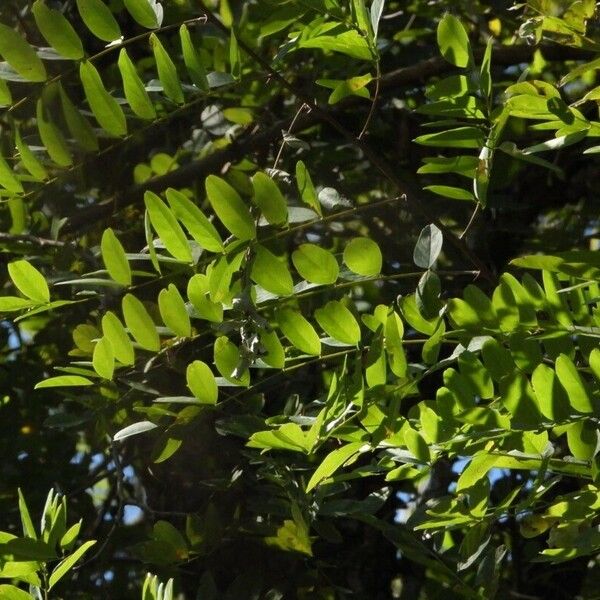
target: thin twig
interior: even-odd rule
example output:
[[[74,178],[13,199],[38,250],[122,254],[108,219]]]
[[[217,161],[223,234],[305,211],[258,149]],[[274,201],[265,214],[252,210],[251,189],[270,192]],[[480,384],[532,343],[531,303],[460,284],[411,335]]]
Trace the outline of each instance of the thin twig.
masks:
[[[381,76],[380,62],[378,59],[376,62],[376,80],[374,93],[369,112],[366,119],[363,127],[358,137],[360,141],[367,132],[371,122],[374,115],[380,92]]]
[[[275,159],[273,166],[273,170],[276,169],[281,158],[286,144],[285,134],[291,134],[293,129],[302,113],[306,108],[311,109],[305,104],[303,102],[293,118],[287,131],[283,132],[284,134],[283,138],[280,145],[279,150]]]
[[[462,233],[460,234],[459,239],[463,240],[471,228],[474,224],[479,214],[482,205],[478,202],[475,208],[467,225]]]

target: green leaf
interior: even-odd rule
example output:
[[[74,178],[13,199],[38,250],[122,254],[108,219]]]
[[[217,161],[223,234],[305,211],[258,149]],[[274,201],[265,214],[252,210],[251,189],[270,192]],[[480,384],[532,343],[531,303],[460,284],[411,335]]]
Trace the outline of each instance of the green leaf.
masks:
[[[252,280],[266,290],[279,296],[287,296],[293,294],[293,281],[286,263],[275,255],[262,245],[257,245],[255,249],[255,255],[252,266],[251,275]]]
[[[440,157],[428,157],[423,159],[424,165],[418,169],[417,173],[422,174],[433,174],[456,173],[472,180],[476,175],[476,171],[478,166],[478,158],[474,156],[463,156],[465,155],[448,158]]]
[[[19,510],[21,518],[22,526],[24,535],[28,537],[33,539],[37,539],[37,535],[27,505],[25,498],[20,488],[18,489],[19,505]]]
[[[7,584],[2,584],[0,587],[0,597],[4,600],[34,600],[34,596],[23,590],[13,585]]]
[[[152,192],[147,191],[144,196],[145,203],[152,225],[156,231],[168,252],[177,259],[188,264],[192,262],[192,255],[187,238],[173,213],[161,199],[161,198]]]
[[[523,429],[536,429],[540,426],[542,419],[537,403],[537,398],[528,380],[524,374],[516,369],[512,374],[505,376],[500,383],[500,393],[502,402],[506,408],[512,415],[512,423],[513,427]]]
[[[153,33],[150,37],[150,44],[153,50],[154,56],[157,66],[159,79],[163,87],[164,92],[167,97],[177,104],[183,104],[185,100],[179,77],[174,63],[157,36]]]
[[[343,257],[344,262],[353,272],[366,277],[370,277],[378,275],[381,271],[382,265],[382,255],[378,245],[372,240],[368,238],[353,238],[346,246],[344,250]]]
[[[8,264],[8,268],[9,274],[16,288],[24,295],[33,301],[39,303],[46,303],[50,301],[50,294],[48,286],[44,277],[45,276],[26,260],[19,260]]]
[[[395,311],[387,316],[384,329],[385,335],[385,346],[388,356],[391,370],[397,377],[402,378],[406,377],[408,368],[407,361],[402,342],[404,334],[404,326],[402,320]]]
[[[83,58],[84,54],[83,46],[80,38],[71,24],[60,11],[48,7],[43,0],[36,0],[31,8],[38,28],[50,46],[54,48],[59,54],[68,59],[77,60]]]
[[[561,354],[556,360],[556,374],[561,384],[565,389],[569,399],[570,405],[579,412],[584,413],[594,413],[594,406],[590,397],[587,389],[579,373],[572,360],[566,354]]]
[[[191,325],[189,316],[183,299],[177,287],[173,284],[169,284],[168,288],[160,291],[158,298],[158,303],[161,316],[166,326],[170,328],[178,337],[191,337]]]
[[[202,274],[196,274],[188,282],[187,295],[199,317],[215,323],[221,323],[223,320],[223,305],[217,302],[213,302],[208,298],[209,288],[208,276]]]
[[[65,548],[69,549],[76,541],[81,529],[82,524],[82,520],[69,527],[69,528],[61,538],[59,543],[60,543],[61,548]]]
[[[120,28],[109,7],[101,0],[76,0],[78,9],[84,23],[91,32],[100,39],[107,42],[111,42],[120,38],[121,34]]]
[[[260,343],[266,353],[260,357],[267,364],[276,369],[283,369],[285,365],[285,351],[275,331],[267,332],[261,331],[260,336]]]
[[[591,422],[586,420],[584,421],[577,421],[568,425],[566,429],[567,435],[567,441],[569,449],[576,459],[587,461],[593,458],[596,452],[598,441],[598,434],[596,426]]]
[[[365,445],[364,442],[353,442],[335,450],[329,453],[314,472],[309,481],[306,488],[307,493],[312,490],[324,480],[332,476],[336,471],[353,458],[358,455],[361,450]]]
[[[131,270],[123,247],[110,227],[104,231],[101,242],[101,253],[104,264],[111,278],[118,283],[124,286],[130,286],[132,281]]]
[[[26,308],[30,308],[36,304],[31,301],[20,297],[14,296],[0,296],[0,313],[5,312],[13,312],[22,310]]]
[[[329,251],[314,244],[302,244],[292,253],[292,261],[300,276],[309,282],[322,285],[334,284],[337,280],[339,273],[339,267],[335,256]]]
[[[15,173],[8,164],[4,158],[0,155],[0,186],[14,194],[18,194],[23,193],[24,189],[20,181],[17,177]]]
[[[351,57],[363,60],[373,60],[372,52],[366,39],[354,30],[349,30],[333,35],[325,35],[301,40],[298,45],[301,48],[312,48],[321,49],[325,51],[332,51],[341,53]]]
[[[148,432],[157,428],[157,425],[149,421],[140,421],[142,422],[135,423],[122,429],[116,433],[113,437],[113,441],[123,441],[123,440],[133,436]]]
[[[7,556],[12,556],[15,561],[45,561],[52,560],[56,558],[55,550],[48,544],[43,541],[25,537],[23,538],[14,538],[5,543],[0,544],[0,555]]]
[[[72,157],[64,138],[47,114],[41,99],[38,99],[36,107],[36,120],[38,129],[42,143],[45,147],[51,159],[58,165],[62,167],[69,167],[72,163]]]
[[[323,307],[316,310],[315,315],[316,320],[326,333],[333,338],[341,342],[352,346],[356,345],[360,342],[361,336],[360,327],[353,314],[340,301],[330,301]]]
[[[3,79],[0,79],[0,107],[7,107],[11,105],[13,101],[12,96],[10,89],[7,84]]]
[[[160,351],[160,339],[154,322],[141,301],[131,294],[127,294],[122,301],[122,307],[125,323],[131,334],[137,343],[143,348],[149,351],[156,352]]]
[[[419,267],[425,269],[429,269],[434,266],[441,252],[443,243],[443,234],[435,225],[431,224],[422,229],[414,250],[413,257],[414,263]]]
[[[540,410],[544,416],[551,420],[560,422],[568,417],[570,412],[569,399],[563,387],[561,386],[554,370],[545,364],[539,364],[532,373],[531,382],[539,403]]]
[[[475,197],[473,193],[463,188],[453,186],[437,185],[432,185],[430,186],[425,186],[424,189],[441,196],[457,200],[476,201]]]
[[[282,332],[289,341],[297,348],[306,354],[319,356],[321,352],[321,343],[318,335],[313,327],[298,311],[284,307],[276,312],[276,318]]]
[[[254,221],[247,206],[234,188],[221,178],[211,174],[206,180],[206,190],[209,201],[217,216],[228,230],[239,239],[243,241],[254,239],[256,236],[256,229]]]
[[[239,80],[241,75],[241,58],[237,38],[233,29],[233,27],[230,33],[229,51],[230,71],[231,75],[235,80]]]
[[[216,404],[218,399],[218,389],[215,377],[212,371],[208,365],[202,361],[196,360],[187,366],[186,376],[187,386],[195,397],[202,403],[212,405]]]
[[[267,175],[261,172],[257,172],[252,178],[252,183],[254,191],[254,201],[259,207],[263,215],[270,224],[279,225],[287,223],[288,217],[287,203],[276,183]]]
[[[470,45],[467,33],[460,20],[450,14],[446,14],[439,22],[437,30],[437,40],[440,51],[442,55],[449,63],[462,68],[469,66],[471,59],[471,52]]]
[[[486,49],[482,61],[480,72],[480,89],[485,98],[491,98],[492,94],[492,87],[491,66],[493,42],[493,38],[489,37]]]
[[[89,540],[83,544],[74,552],[61,561],[53,570],[48,581],[48,590],[51,590],[72,568],[96,542],[95,540]]]
[[[113,312],[109,311],[102,317],[102,328],[103,336],[110,341],[115,357],[122,365],[134,365],[134,352],[132,343],[123,325],[118,317]]]
[[[80,64],[80,77],[88,103],[96,119],[101,127],[110,134],[117,137],[121,137],[127,134],[127,125],[125,116],[119,104],[106,90],[98,72],[91,62],[85,61]]]
[[[234,344],[225,336],[221,336],[216,339],[214,346],[214,358],[215,364],[220,374],[229,381],[237,385],[241,385],[247,387],[250,385],[250,376],[247,365],[241,356],[239,348]]]
[[[125,7],[137,23],[148,29],[155,29],[160,26],[159,15],[162,15],[162,6],[155,1],[157,0],[124,0]],[[160,13],[158,15],[155,9],[158,5]]]
[[[97,136],[93,128],[86,117],[83,116],[70,99],[64,90],[63,86],[59,84],[59,91],[63,113],[69,132],[74,139],[85,151],[92,152],[98,151],[99,147]]]
[[[180,220],[193,238],[197,242],[205,249],[211,252],[222,252],[224,248],[222,240],[220,235],[215,227],[196,205],[186,196],[182,193],[170,187],[165,193],[171,209],[176,217]]]
[[[318,199],[318,196],[310,175],[303,161],[298,161],[296,164],[296,179],[298,188],[302,201],[313,209],[320,216],[322,216],[322,210],[321,205]]]
[[[36,53],[33,47],[26,41],[22,35],[10,27],[0,23],[0,54],[9,65],[20,75],[26,80],[34,82],[42,82],[46,80],[47,76],[46,70],[43,63]]]
[[[34,153],[23,140],[19,129],[16,127],[15,134],[15,144],[24,167],[25,167],[30,174],[38,181],[45,181],[48,177],[48,173],[45,168],[35,155]]]
[[[422,435],[417,431],[411,427],[407,427],[404,432],[404,440],[408,449],[420,462],[427,463],[431,462],[431,454],[427,443]]]
[[[476,127],[460,127],[444,131],[418,136],[414,141],[422,145],[428,146],[448,148],[480,148],[483,144],[485,139],[481,130]]]
[[[111,342],[108,338],[102,337],[96,344],[94,349],[92,363],[95,371],[104,379],[111,380],[114,373],[114,354]]]
[[[173,547],[182,558],[187,556],[188,549],[186,540],[176,527],[166,521],[158,521],[154,524],[152,536],[155,540],[163,542]]]
[[[138,117],[148,120],[152,120],[156,119],[156,111],[153,105],[135,66],[129,57],[125,48],[122,48],[118,60],[118,65],[121,75],[123,83],[125,96],[132,110]]]
[[[185,66],[192,81],[199,89],[205,92],[209,91],[209,86],[203,62],[192,40],[188,27],[184,23],[179,30],[183,56]]]
[[[41,389],[59,387],[68,387],[89,386],[94,385],[92,381],[85,377],[73,375],[66,375],[62,376],[58,376],[47,379],[37,383],[33,389]]]

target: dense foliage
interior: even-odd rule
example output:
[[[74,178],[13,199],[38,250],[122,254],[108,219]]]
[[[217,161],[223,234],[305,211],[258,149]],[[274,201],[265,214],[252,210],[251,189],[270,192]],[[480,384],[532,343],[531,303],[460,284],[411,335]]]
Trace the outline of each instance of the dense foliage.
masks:
[[[600,578],[600,443],[600,269],[597,179],[600,30],[595,2],[588,0],[469,1],[321,0],[6,0],[0,7],[0,286],[0,449],[0,598],[264,599],[595,598]]]

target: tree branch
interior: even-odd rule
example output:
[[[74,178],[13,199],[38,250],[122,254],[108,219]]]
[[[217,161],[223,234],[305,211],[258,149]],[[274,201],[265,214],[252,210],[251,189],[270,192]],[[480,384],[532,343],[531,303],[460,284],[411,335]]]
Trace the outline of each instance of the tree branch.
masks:
[[[248,130],[226,148],[201,159],[192,161],[171,172],[133,186],[118,196],[80,210],[72,214],[63,228],[63,232],[75,234],[84,231],[127,206],[141,203],[145,191],[161,192],[169,187],[184,187],[211,174],[220,172],[226,164],[238,161],[257,149],[270,145],[281,137],[281,132],[289,130],[289,119],[283,119],[268,127],[256,127]],[[507,66],[530,61],[538,48],[547,60],[585,60],[590,58],[590,52],[573,48],[547,45],[539,47],[523,46],[502,46],[493,50],[493,64]],[[402,67],[382,76],[380,84],[381,92],[406,86],[423,83],[432,77],[455,71],[454,67],[439,56],[406,67]],[[293,89],[291,91],[313,109],[296,118],[295,131],[300,132],[322,122],[327,122],[339,131],[340,127],[335,115],[356,103],[357,98],[346,98],[335,111],[329,111],[315,105],[314,101]],[[422,203],[417,199],[418,191],[402,182],[388,165],[382,166],[380,157],[347,130],[340,132],[347,137],[365,153],[396,186],[403,193],[409,195],[412,207],[422,214]],[[244,44],[244,49],[284,85],[290,89],[290,84],[263,59]],[[470,253],[462,241],[452,233],[448,238],[464,252]],[[476,59],[481,58],[484,49],[475,50]]]

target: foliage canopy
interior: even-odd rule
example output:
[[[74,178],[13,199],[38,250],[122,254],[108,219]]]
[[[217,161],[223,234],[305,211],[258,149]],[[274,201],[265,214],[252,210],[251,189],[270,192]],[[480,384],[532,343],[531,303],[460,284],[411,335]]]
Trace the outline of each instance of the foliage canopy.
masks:
[[[531,0],[513,6],[509,1],[223,0],[13,0],[0,6],[0,162],[1,336],[0,598],[232,599],[595,598],[598,579],[600,488],[600,270],[596,173],[598,165],[600,36],[595,1]]]

